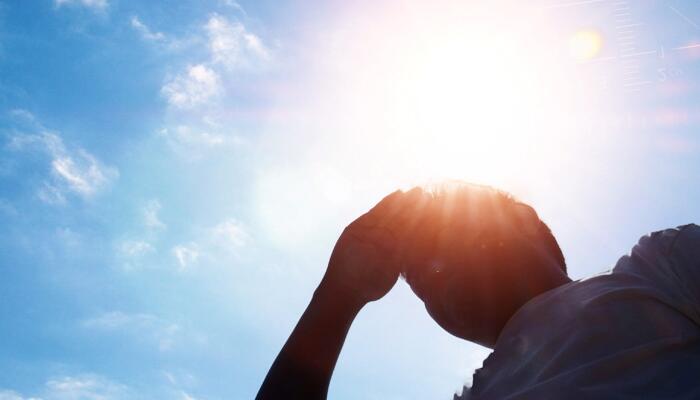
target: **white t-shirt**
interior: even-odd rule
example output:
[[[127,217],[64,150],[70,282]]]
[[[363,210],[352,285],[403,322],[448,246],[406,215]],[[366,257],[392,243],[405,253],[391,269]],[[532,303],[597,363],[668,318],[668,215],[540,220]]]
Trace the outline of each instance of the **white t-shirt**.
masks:
[[[621,258],[611,272],[564,285],[534,298],[519,310],[505,326],[492,353],[475,373],[472,388],[464,388],[461,396],[455,395],[454,399],[466,400],[501,399],[700,399],[700,226],[692,224],[651,234],[642,238],[629,255]]]

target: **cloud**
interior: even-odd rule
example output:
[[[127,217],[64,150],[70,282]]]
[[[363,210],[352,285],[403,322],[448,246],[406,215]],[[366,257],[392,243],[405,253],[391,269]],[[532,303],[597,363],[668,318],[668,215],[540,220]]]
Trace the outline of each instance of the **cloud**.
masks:
[[[42,186],[37,191],[37,197],[44,202],[51,205],[62,205],[66,204],[66,198],[62,190],[48,182],[44,182]]]
[[[28,396],[28,397],[14,391],[4,390],[0,390],[0,400],[123,400],[135,398],[131,390],[126,386],[95,374],[83,374],[74,376],[62,376],[49,379],[40,390],[41,394],[37,397]]]
[[[0,390],[0,400],[40,400],[42,399],[34,398],[26,398],[22,396],[18,393],[13,391],[5,390]]]
[[[168,139],[173,145],[182,146],[191,149],[192,146],[199,147],[209,147],[221,145],[228,141],[228,138],[224,135],[211,132],[207,130],[195,128],[187,125],[179,125],[172,128],[164,128],[159,131],[159,135]]]
[[[243,7],[236,1],[234,0],[220,0],[220,3],[224,5],[232,8],[240,12],[243,16],[247,16],[247,14]]]
[[[138,16],[132,16],[130,20],[130,24],[136,31],[140,33],[141,37],[145,40],[150,41],[161,41],[165,40],[165,35],[161,32],[154,32],[139,19]]]
[[[260,37],[249,30],[242,22],[214,13],[209,16],[197,33],[178,43],[196,44],[204,49],[204,54],[199,51],[192,51],[187,54],[197,54],[196,58],[192,58],[184,68],[176,74],[166,77],[161,88],[161,96],[166,100],[169,110],[162,128],[158,130],[158,135],[166,140],[173,150],[186,158],[198,159],[204,151],[240,142],[240,136],[231,133],[229,129],[222,129],[220,121],[222,115],[231,115],[226,104],[235,94],[235,83],[238,74],[248,74],[257,73],[265,68],[272,58],[270,49]],[[225,5],[238,9],[244,15],[243,11],[235,1],[228,1]]]
[[[160,233],[167,228],[166,223],[162,222],[159,216],[161,205],[157,199],[151,199],[140,209],[141,215],[141,224],[145,229],[136,234],[125,237],[115,243],[117,261],[121,263],[123,270],[128,271],[139,269],[143,266],[142,260],[150,254],[158,252],[156,248],[152,243],[157,240]]]
[[[183,400],[198,400],[194,397],[193,397],[187,393],[183,391],[181,391],[180,394],[180,399]]]
[[[145,241],[133,240],[127,240],[120,243],[119,250],[121,254],[127,257],[140,257],[144,255],[155,251],[155,248],[149,243]]]
[[[104,165],[91,154],[82,148],[69,149],[64,143],[60,135],[47,129],[40,124],[32,114],[25,110],[14,110],[9,114],[28,125],[37,133],[17,133],[11,136],[8,146],[11,150],[20,151],[26,151],[37,150],[45,152],[49,157],[48,168],[52,176],[51,180],[44,182],[37,192],[38,197],[45,202],[51,204],[65,204],[67,195],[72,194],[87,199],[93,197],[120,176],[118,170],[114,167]]]
[[[109,5],[107,0],[54,0],[55,7],[60,7],[66,5],[78,5],[93,9],[99,11],[103,11],[107,9]]]
[[[212,236],[215,242],[220,243],[229,248],[234,249],[242,247],[250,242],[250,236],[242,224],[234,219],[230,219],[220,223],[211,229]]]
[[[190,269],[194,265],[198,264],[203,260],[209,261],[214,260],[221,261],[222,257],[239,256],[239,250],[248,245],[252,242],[252,238],[243,224],[235,219],[231,218],[219,223],[207,229],[201,229],[194,239],[186,244],[181,244],[172,248],[172,252],[177,261],[179,273]]]
[[[147,202],[142,211],[144,225],[150,230],[162,230],[167,228],[167,225],[161,221],[158,214],[161,208],[162,208],[160,203],[156,198]]]
[[[261,61],[267,61],[270,57],[269,51],[258,36],[248,31],[244,25],[238,21],[230,21],[217,14],[213,14],[210,18],[205,26],[208,37],[210,50],[213,63],[222,65],[228,69],[234,69],[242,67],[249,67]]]
[[[166,128],[162,128],[156,133],[160,138],[164,139],[172,151],[173,151],[182,157],[191,161],[200,159],[209,150],[235,147],[245,143],[245,139],[239,135],[225,130],[216,124],[206,120],[199,123],[195,121],[191,124],[179,124]]]
[[[179,267],[179,271],[185,271],[198,261],[200,255],[199,246],[193,242],[188,244],[183,244],[173,247],[172,252],[176,259],[178,263]]]
[[[159,351],[167,351],[172,349],[181,333],[181,328],[179,325],[150,314],[140,313],[131,314],[118,311],[113,311],[102,314],[96,317],[84,320],[81,324],[82,328],[105,332],[120,333],[153,343],[157,347]]]
[[[203,64],[197,64],[188,67],[185,73],[178,75],[169,81],[162,87],[161,92],[171,106],[179,108],[191,108],[204,103],[221,93],[221,85],[220,78],[217,72]]]
[[[83,375],[79,376],[69,376],[52,379],[46,382],[46,400],[100,400],[123,399],[128,396],[129,390],[126,386],[116,383],[97,375]]]
[[[80,148],[76,153],[71,155],[66,153],[55,153],[51,164],[54,173],[73,191],[84,197],[90,197],[107,184],[112,179],[119,175],[115,169],[102,167],[95,157]]]
[[[125,271],[130,271],[140,269],[143,265],[143,258],[151,254],[156,252],[156,248],[150,243],[144,240],[140,240],[126,239],[116,243],[116,253],[118,261],[121,263],[121,268]]]

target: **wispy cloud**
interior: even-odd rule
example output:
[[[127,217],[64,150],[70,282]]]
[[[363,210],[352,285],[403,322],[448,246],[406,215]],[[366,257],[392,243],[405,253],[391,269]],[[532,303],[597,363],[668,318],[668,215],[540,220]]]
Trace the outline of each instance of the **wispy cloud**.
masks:
[[[234,219],[230,219],[220,223],[211,229],[211,234],[214,241],[223,245],[231,249],[236,249],[244,246],[249,243],[251,238],[247,231],[241,223]]]
[[[107,0],[54,0],[54,4],[59,7],[66,5],[78,5],[100,11],[104,11],[108,8],[109,4]]]
[[[40,399],[32,397],[28,397],[26,398],[22,396],[18,393],[14,391],[6,390],[0,390],[0,400],[40,400]]]
[[[221,80],[218,73],[204,64],[198,64],[187,67],[185,72],[178,75],[169,81],[162,87],[161,92],[171,106],[179,108],[191,108],[206,102],[220,94],[222,90],[221,85]]]
[[[91,198],[106,187],[119,176],[118,170],[114,167],[104,165],[94,156],[83,148],[68,148],[58,133],[49,130],[39,123],[33,115],[25,110],[13,110],[11,115],[29,124],[34,133],[15,133],[10,136],[8,147],[16,151],[26,151],[39,150],[45,152],[49,157],[48,167],[53,179],[45,181],[37,192],[38,197],[49,204],[64,204],[68,194],[73,194],[86,199]]]
[[[162,207],[158,199],[153,199],[148,201],[142,210],[143,218],[144,225],[150,230],[164,230],[168,226],[160,220],[159,213]]]
[[[140,20],[138,16],[131,16],[130,23],[133,29],[135,29],[141,36],[144,40],[151,41],[162,41],[166,38],[164,33],[152,30]]]
[[[179,398],[182,400],[198,400],[194,397],[193,397],[189,394],[183,391],[181,391],[180,394],[181,397]]]
[[[179,325],[150,314],[142,313],[126,313],[119,311],[112,311],[84,320],[81,324],[83,328],[98,331],[129,335],[140,340],[146,340],[155,344],[159,351],[167,351],[172,349],[181,333],[182,329]]]
[[[270,57],[269,51],[260,38],[256,35],[247,30],[245,26],[239,21],[231,21],[218,14],[213,14],[209,19],[205,27],[208,37],[208,42],[213,63],[221,65],[230,70],[246,67],[250,67],[260,62],[267,61]]]
[[[149,242],[145,240],[126,239],[116,242],[116,254],[117,260],[120,264],[122,270],[127,272],[141,269],[144,265],[144,258],[157,252],[156,248]]]
[[[39,391],[36,397],[32,396],[26,396],[14,391],[6,390],[0,390],[0,400],[123,400],[136,398],[131,389],[124,385],[95,374],[83,374],[74,376],[62,376],[49,379]]]
[[[207,18],[195,35],[196,39],[181,40],[185,43],[197,43],[205,45],[205,54],[197,53],[199,57],[189,60],[189,64],[176,74],[166,78],[161,88],[161,94],[168,104],[169,112],[163,128],[157,132],[178,152],[183,154],[188,158],[198,158],[197,155],[208,149],[239,142],[239,138],[228,129],[220,129],[217,116],[221,114],[226,102],[236,95],[236,79],[241,74],[254,74],[266,69],[272,60],[272,52],[261,37],[250,31],[241,21],[214,13]],[[230,2],[229,7],[240,7],[236,2]]]
[[[172,252],[177,261],[179,267],[179,271],[184,271],[190,268],[194,264],[196,264],[199,258],[200,254],[199,246],[196,243],[192,242],[187,244],[181,244],[173,247]]]
[[[101,166],[97,159],[83,149],[79,149],[76,153],[70,154],[66,152],[54,153],[51,165],[54,173],[66,184],[69,189],[84,197],[89,197],[93,195],[112,179],[117,176],[116,170]]]
[[[247,13],[243,7],[237,1],[233,0],[220,0],[220,3],[233,9],[239,12],[245,17],[247,17]]]
[[[119,249],[121,254],[127,257],[140,257],[144,255],[155,251],[154,247],[149,243],[145,241],[133,240],[127,240],[120,243]]]
[[[199,234],[191,241],[184,244],[180,244],[172,248],[172,252],[178,264],[178,270],[182,272],[190,270],[202,260],[210,261],[215,260],[220,261],[231,256],[239,256],[239,251],[252,242],[252,238],[245,226],[236,219],[231,218],[223,221],[209,228],[200,230]]]
[[[182,157],[189,160],[197,160],[207,151],[216,148],[220,149],[225,147],[238,146],[246,142],[241,136],[215,124],[204,121],[189,124],[180,124],[165,128],[160,129],[157,133],[158,136],[165,140],[169,147],[176,153]]]
[[[73,399],[100,400],[123,399],[129,396],[130,390],[124,385],[112,381],[97,375],[81,375],[79,376],[68,376],[52,379],[46,382],[46,396],[47,400],[69,400]]]

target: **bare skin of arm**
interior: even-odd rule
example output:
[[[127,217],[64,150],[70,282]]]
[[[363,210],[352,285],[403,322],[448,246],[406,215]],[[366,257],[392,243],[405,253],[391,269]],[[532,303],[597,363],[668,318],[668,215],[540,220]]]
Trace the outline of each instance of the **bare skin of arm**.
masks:
[[[397,191],[386,197],[371,210],[350,224],[342,233],[335,246],[325,274],[311,301],[271,367],[257,395],[255,400],[326,399],[329,385],[334,368],[346,337],[354,319],[367,303],[380,299],[393,287],[399,276],[398,248],[403,226],[410,217],[410,212],[420,198],[420,191],[401,192]]]

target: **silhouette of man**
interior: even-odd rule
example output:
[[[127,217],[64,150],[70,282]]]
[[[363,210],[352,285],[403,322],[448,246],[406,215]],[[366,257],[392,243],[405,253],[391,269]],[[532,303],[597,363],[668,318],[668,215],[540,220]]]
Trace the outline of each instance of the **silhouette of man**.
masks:
[[[382,298],[402,274],[434,320],[450,334],[494,349],[473,377],[473,384],[454,399],[700,399],[700,227],[692,224],[643,236],[630,254],[621,258],[611,272],[575,282],[567,276],[564,257],[553,235],[533,209],[507,194],[488,187],[453,182],[430,189],[419,188],[392,193],[345,229],[333,249],[327,271],[299,322],[273,364],[256,399],[325,399],[332,372],[351,322],[366,303]]]

